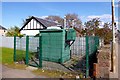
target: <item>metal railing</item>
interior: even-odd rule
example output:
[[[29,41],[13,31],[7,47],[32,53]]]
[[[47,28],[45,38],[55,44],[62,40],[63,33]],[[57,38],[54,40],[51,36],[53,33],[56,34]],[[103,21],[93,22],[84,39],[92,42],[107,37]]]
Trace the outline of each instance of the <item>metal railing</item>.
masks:
[[[85,72],[85,76],[88,77],[90,72],[89,72],[91,64],[92,63],[94,63],[91,60],[91,59],[96,56],[92,56],[95,55],[99,47],[99,37],[95,36],[87,36],[83,37],[77,37],[74,43],[70,48],[71,48],[71,56],[76,55],[74,56],[81,57],[86,57],[83,59],[86,59],[82,62],[84,62],[84,67],[83,65]],[[30,55],[30,53],[38,51],[39,57],[39,62],[38,67],[41,68],[42,68],[42,61],[43,55],[41,54],[42,52],[41,53],[41,48],[40,48],[42,44],[41,43],[41,39],[40,35],[39,37],[32,37],[28,36],[20,38],[15,36],[14,39],[14,61],[16,62],[18,57],[20,56],[17,55],[19,51],[17,50],[23,50],[24,56],[25,61],[26,65],[29,65]],[[39,50],[36,49],[39,47]]]

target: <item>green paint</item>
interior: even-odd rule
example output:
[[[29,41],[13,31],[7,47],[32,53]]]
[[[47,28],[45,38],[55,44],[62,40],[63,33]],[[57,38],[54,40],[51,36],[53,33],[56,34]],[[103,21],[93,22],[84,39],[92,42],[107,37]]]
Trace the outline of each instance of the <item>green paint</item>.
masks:
[[[66,35],[66,40],[71,40],[69,41],[74,40],[75,40],[76,36],[76,33],[74,29],[71,28],[67,30],[66,33],[67,37]]]
[[[97,49],[98,51],[99,43],[99,37],[95,36],[86,36],[86,78],[88,78],[89,74],[89,61],[91,57],[89,56],[96,54]]]
[[[42,68],[42,37],[39,32],[39,68]]]
[[[65,30],[67,29],[62,29],[60,30],[41,30],[40,32],[42,36],[42,40],[39,42],[42,42],[42,59],[47,61],[51,61],[60,63],[64,63],[64,62],[69,60],[70,58],[70,47],[69,42],[73,40],[75,40],[76,35],[75,37],[74,33],[75,35],[75,30],[71,29]],[[72,34],[74,35],[71,35]]]
[[[86,36],[86,79],[89,75],[89,38],[90,37]]]
[[[14,36],[14,62],[16,62],[16,36]]]
[[[26,65],[28,65],[29,61],[29,36],[26,36]]]

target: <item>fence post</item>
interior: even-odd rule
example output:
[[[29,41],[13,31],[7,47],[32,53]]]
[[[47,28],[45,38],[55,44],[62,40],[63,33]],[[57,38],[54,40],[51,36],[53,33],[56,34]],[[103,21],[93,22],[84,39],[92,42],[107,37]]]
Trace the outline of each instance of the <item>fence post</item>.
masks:
[[[98,37],[94,36],[94,54],[96,52],[97,48],[97,38]]]
[[[16,36],[14,36],[14,62],[16,62]]]
[[[95,40],[96,50],[99,48],[99,37],[97,35]]]
[[[29,61],[29,36],[26,36],[26,65],[28,65]]]
[[[88,78],[89,74],[89,39],[88,41],[89,37],[87,35],[86,37],[86,78]]]
[[[42,68],[42,37],[39,32],[39,68]]]
[[[97,37],[98,43],[98,49],[100,45],[99,39],[101,38]]]

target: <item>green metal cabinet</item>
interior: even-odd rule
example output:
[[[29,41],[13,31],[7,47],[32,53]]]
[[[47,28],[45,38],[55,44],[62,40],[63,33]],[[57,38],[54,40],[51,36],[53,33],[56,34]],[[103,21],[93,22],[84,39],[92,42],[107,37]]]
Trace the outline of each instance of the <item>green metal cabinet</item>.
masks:
[[[41,40],[42,44],[40,49],[42,49],[42,59],[44,60],[56,62],[60,63],[64,63],[66,61],[70,59],[70,45],[68,44],[66,44],[66,37],[69,41],[69,43],[71,39],[71,41],[75,40],[75,35],[73,35],[73,33],[76,34],[74,30],[72,29],[67,30],[65,29],[55,30],[49,29],[47,30],[41,30],[40,33],[42,37],[41,37],[42,39]]]
[[[66,36],[67,34],[66,40],[71,40],[69,41],[74,40],[75,40],[76,36],[75,30],[71,28],[67,30],[66,31]]]

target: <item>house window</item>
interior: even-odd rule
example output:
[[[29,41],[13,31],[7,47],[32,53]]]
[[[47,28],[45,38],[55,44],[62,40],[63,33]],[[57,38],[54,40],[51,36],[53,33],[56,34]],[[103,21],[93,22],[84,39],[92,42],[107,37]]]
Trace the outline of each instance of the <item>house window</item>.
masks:
[[[5,30],[4,31],[5,33]]]

